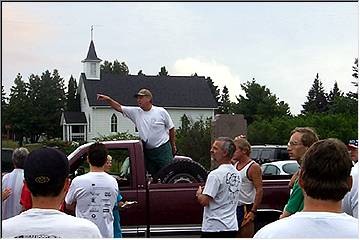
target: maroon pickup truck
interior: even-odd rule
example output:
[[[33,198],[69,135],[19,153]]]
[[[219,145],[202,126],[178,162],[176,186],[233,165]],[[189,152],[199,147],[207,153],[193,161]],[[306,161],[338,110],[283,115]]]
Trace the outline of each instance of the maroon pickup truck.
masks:
[[[120,211],[122,228],[124,237],[157,237],[161,236],[174,237],[188,236],[199,237],[201,229],[203,207],[197,201],[195,195],[197,189],[199,185],[203,185],[206,180],[207,172],[201,165],[187,157],[179,156],[174,157],[173,163],[163,169],[155,176],[150,176],[145,174],[145,169],[142,143],[138,140],[124,140],[120,141],[111,141],[103,142],[107,147],[112,158],[112,167],[110,174],[117,179],[120,191],[124,200],[138,202],[131,207]],[[256,229],[267,223],[277,219],[289,196],[288,184],[290,177],[285,179],[263,180],[264,193],[262,203],[258,211],[256,225]],[[89,170],[86,161],[87,148],[93,143],[89,143],[79,147],[68,156],[72,177],[83,174]]]

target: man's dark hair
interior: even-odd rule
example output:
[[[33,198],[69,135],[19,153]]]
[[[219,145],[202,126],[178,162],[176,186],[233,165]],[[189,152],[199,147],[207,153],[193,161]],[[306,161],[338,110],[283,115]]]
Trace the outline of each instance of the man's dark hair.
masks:
[[[302,144],[306,147],[310,147],[311,145],[319,140],[318,136],[313,128],[307,127],[297,127],[291,131],[291,135],[295,133],[296,132],[298,132],[302,134],[301,140]]]
[[[221,141],[223,142],[222,149],[226,151],[228,157],[231,158],[232,158],[233,155],[236,149],[236,147],[232,139],[228,137],[219,137],[215,140],[217,141]]]
[[[352,167],[352,163],[350,155],[344,143],[337,139],[331,138],[322,140],[315,143],[308,149],[304,156],[302,164],[301,178],[303,188],[307,195],[315,199],[340,201],[350,189],[351,186],[348,185],[348,180]]]
[[[15,167],[16,168],[24,169],[24,164],[27,157],[29,153],[28,149],[23,147],[20,147],[15,149],[12,155],[12,160]]]
[[[107,159],[108,151],[104,144],[99,142],[96,142],[90,146],[88,152],[88,158],[89,162],[92,166],[101,167],[106,163]]]

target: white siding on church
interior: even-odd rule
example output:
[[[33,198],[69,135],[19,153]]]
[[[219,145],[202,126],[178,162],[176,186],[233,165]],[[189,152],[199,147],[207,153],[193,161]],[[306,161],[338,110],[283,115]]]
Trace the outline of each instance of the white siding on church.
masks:
[[[92,125],[92,132],[89,133],[89,141],[93,140],[94,137],[98,137],[111,135],[116,134],[111,132],[111,118],[114,113],[117,117],[118,122],[117,129],[118,127],[118,132],[127,132],[134,135],[138,135],[135,132],[135,127],[133,123],[127,118],[123,117],[122,113],[116,111],[112,109],[106,108],[95,108],[94,107],[91,121]]]
[[[214,115],[213,110],[209,109],[167,109],[174,123],[176,129],[178,129],[181,125],[181,117],[185,114],[188,118],[194,122],[200,120],[201,116],[204,121],[209,117],[213,117]]]

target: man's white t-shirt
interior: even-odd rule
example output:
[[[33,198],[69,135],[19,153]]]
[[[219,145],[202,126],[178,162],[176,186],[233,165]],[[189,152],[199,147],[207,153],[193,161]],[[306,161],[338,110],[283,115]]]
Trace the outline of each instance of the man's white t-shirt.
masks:
[[[20,199],[23,185],[24,175],[24,170],[22,169],[16,168],[11,172],[9,173],[4,175],[2,179],[2,190],[3,192],[6,187],[11,188],[11,193],[7,199],[2,202],[2,214],[1,216],[2,220],[7,219],[17,215],[21,213],[22,207],[20,203]]]
[[[90,172],[88,173],[74,178],[70,186],[70,188],[65,198],[66,203],[69,204],[76,203],[75,213],[77,217],[88,219],[97,225],[103,237],[108,238],[113,238],[113,208],[116,202],[118,191],[118,185],[115,178],[104,172]]]
[[[290,216],[276,221],[265,226],[255,234],[254,238],[354,238],[358,239],[358,227],[359,223],[357,219],[344,213],[316,212],[298,212]]]
[[[168,113],[164,108],[155,106],[153,105],[149,111],[145,111],[138,107],[122,106],[122,111],[124,116],[128,117],[136,126],[139,132],[140,138],[146,143],[145,146],[147,149],[151,149],[156,148],[160,146],[169,141],[169,135],[168,130],[174,127],[173,121]]]
[[[359,178],[359,163],[357,162],[353,167],[351,173],[352,179],[353,177],[353,184],[350,192],[347,193],[342,201],[342,207],[344,212],[356,218],[358,218],[358,198]]]
[[[209,205],[204,207],[202,227],[202,232],[238,231],[238,225],[236,215],[236,209],[239,198],[239,194],[241,183],[241,177],[239,173],[232,164],[222,164],[216,169],[210,172],[207,178],[203,193],[213,198],[210,200]]]
[[[2,221],[2,237],[5,238],[101,238],[100,232],[97,226],[93,223],[85,219],[77,218],[54,209],[46,209],[32,208],[12,218]]]

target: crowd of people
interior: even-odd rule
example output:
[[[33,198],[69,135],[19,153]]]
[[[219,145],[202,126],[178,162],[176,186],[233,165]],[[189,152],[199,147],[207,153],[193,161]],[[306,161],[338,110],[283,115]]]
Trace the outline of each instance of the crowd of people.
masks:
[[[291,132],[288,147],[289,157],[299,162],[300,169],[292,178],[289,185],[291,192],[288,202],[278,220],[265,226],[255,233],[255,218],[263,197],[262,174],[260,165],[250,158],[251,145],[243,134],[233,139],[226,137],[217,137],[210,148],[211,158],[219,165],[209,173],[204,186],[198,186],[195,196],[200,205],[204,207],[201,234],[205,238],[221,237],[262,238],[358,238],[358,141],[352,139],[347,146],[339,140],[331,138],[320,141],[314,129],[307,127],[298,127]],[[2,177],[2,237],[7,238],[117,238],[122,237],[119,210],[125,205],[116,180],[109,174],[112,164],[112,159],[103,143],[95,142],[88,148],[87,159],[91,170],[87,173],[69,180],[69,163],[66,155],[57,149],[44,147],[30,152],[24,147],[15,149],[12,158],[15,169]],[[168,113],[163,108],[152,106],[152,93],[147,89],[142,89],[135,94],[139,107],[124,106],[106,95],[98,94],[98,100],[104,101],[135,123],[144,144],[147,171],[153,175],[161,168],[170,163],[176,150],[174,125]],[[74,217],[64,212],[73,212]]]

